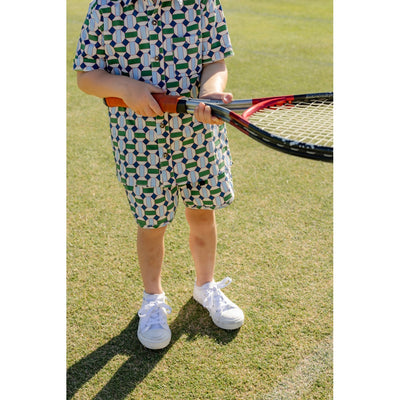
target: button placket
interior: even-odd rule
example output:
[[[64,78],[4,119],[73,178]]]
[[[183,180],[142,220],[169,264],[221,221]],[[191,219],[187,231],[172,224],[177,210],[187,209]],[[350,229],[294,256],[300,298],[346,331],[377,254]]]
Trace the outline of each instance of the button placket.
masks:
[[[163,37],[161,17],[161,7],[158,7],[157,12],[153,11],[149,17],[149,38],[151,53],[153,74],[158,74],[157,78],[157,82],[160,87],[165,87],[165,75],[162,71],[163,53],[162,42],[163,44]],[[157,119],[157,139],[159,147],[160,167],[163,172],[162,176],[162,180],[165,180],[167,170],[171,170],[170,143],[168,120],[162,119]],[[155,1],[155,6],[159,5],[159,1]]]
[[[171,184],[174,180],[175,175],[173,169],[172,159],[170,149],[169,131],[167,129],[163,131],[163,138],[157,142],[159,142],[160,171],[160,180],[161,184]]]
[[[167,164],[170,164],[169,156],[170,154],[170,138],[168,125],[166,120],[160,120],[160,122],[157,122],[156,127],[157,125],[157,140],[159,147],[159,155],[162,165],[167,166]]]

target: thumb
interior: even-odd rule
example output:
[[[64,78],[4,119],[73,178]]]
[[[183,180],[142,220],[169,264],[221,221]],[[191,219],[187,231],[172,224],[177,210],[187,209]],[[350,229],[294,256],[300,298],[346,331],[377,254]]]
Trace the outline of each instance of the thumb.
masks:
[[[155,114],[160,116],[164,114],[164,113],[161,107],[156,99],[155,99],[152,95],[149,101],[149,105],[151,109]],[[147,84],[147,88],[148,88],[150,94],[157,94],[155,93],[161,94],[165,94],[166,92],[165,90],[157,86],[149,84]]]
[[[222,96],[222,101],[226,104],[230,103],[231,101],[232,103],[233,97],[232,93],[227,92],[229,93],[224,93],[223,98]]]
[[[231,93],[227,92],[213,92],[209,93],[203,94],[198,97],[201,99],[210,99],[219,100],[224,101],[222,102],[226,104],[229,103],[233,100],[233,96]]]

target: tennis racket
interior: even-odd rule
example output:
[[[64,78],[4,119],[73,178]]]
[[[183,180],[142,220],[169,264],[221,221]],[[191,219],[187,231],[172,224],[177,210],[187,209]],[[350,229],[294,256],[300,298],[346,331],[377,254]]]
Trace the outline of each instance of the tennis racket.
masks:
[[[292,155],[329,162],[333,162],[333,92],[274,97],[240,100],[235,100],[228,104],[218,100],[196,99],[180,96],[173,96],[161,94],[153,94],[163,111],[171,113],[189,113],[193,114],[195,109],[200,102],[210,106],[213,115],[261,143],[272,148]],[[103,100],[108,107],[128,107],[122,99],[111,97]]]

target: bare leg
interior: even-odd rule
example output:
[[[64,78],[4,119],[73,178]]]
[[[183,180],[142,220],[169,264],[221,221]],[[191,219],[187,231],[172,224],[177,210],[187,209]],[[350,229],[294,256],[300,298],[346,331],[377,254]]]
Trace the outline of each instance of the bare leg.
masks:
[[[195,266],[196,274],[196,284],[200,286],[213,280],[214,274],[216,256],[217,238],[217,233],[214,210],[202,210],[186,208],[186,218],[190,227],[190,231],[189,242],[191,251]]]
[[[137,248],[139,263],[143,281],[145,292],[149,294],[161,294],[163,291],[161,283],[161,272],[164,255],[164,235],[167,227],[163,227],[154,229],[147,229],[138,227],[137,238]]]

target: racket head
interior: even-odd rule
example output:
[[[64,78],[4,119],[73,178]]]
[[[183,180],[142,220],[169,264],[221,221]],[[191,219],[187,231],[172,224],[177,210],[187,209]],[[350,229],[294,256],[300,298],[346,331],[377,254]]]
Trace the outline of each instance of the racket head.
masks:
[[[286,152],[300,156],[328,161],[333,161],[333,93],[320,93],[277,97],[260,102],[247,109],[241,117],[249,123],[248,130],[252,130],[256,134],[261,134],[261,138],[268,139]]]

